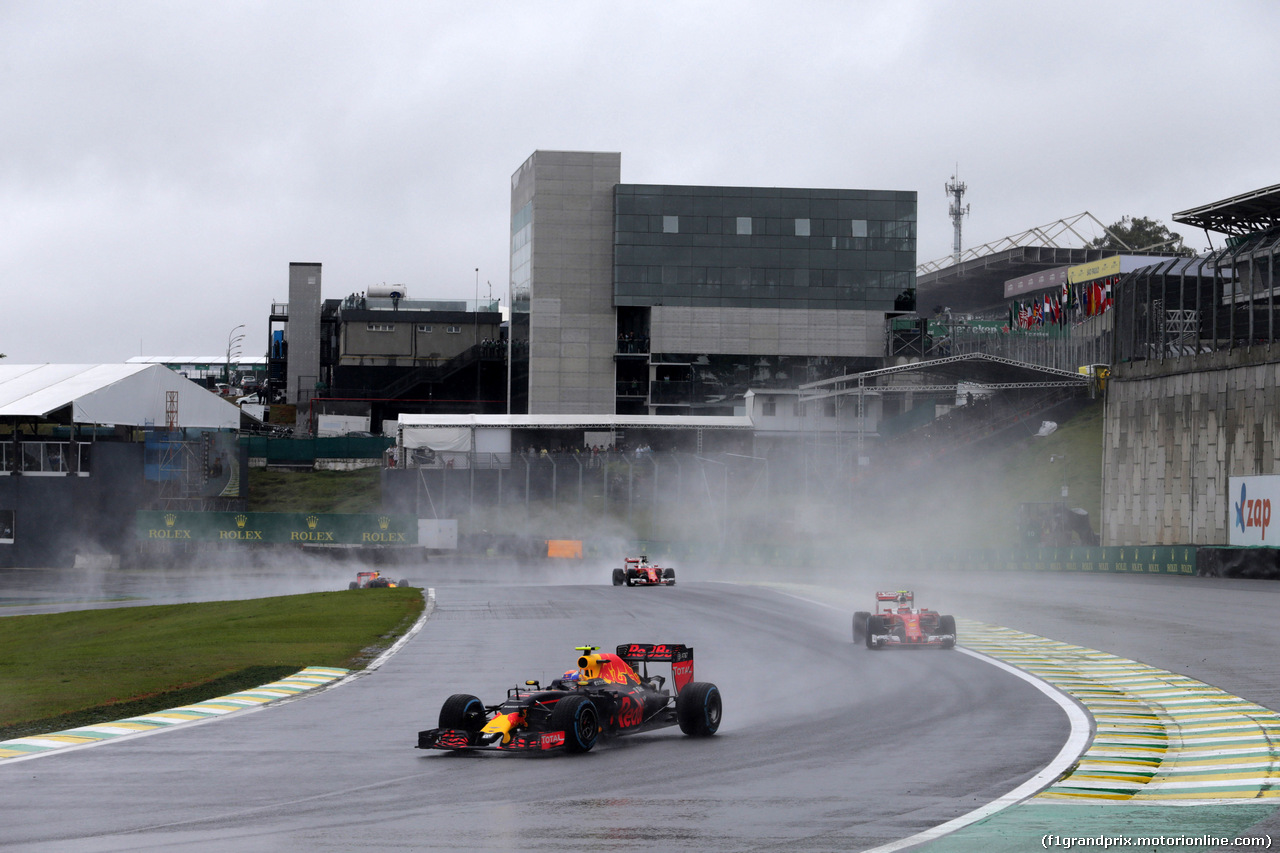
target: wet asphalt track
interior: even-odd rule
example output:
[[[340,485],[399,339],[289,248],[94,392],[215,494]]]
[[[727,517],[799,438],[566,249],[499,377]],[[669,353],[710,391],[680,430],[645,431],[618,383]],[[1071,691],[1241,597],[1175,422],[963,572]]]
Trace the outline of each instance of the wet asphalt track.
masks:
[[[925,651],[875,655],[850,644],[847,613],[766,590],[720,584],[688,584],[666,589],[631,589],[606,586],[467,586],[438,586],[436,612],[416,638],[376,674],[302,700],[218,722],[0,767],[1,848],[19,851],[256,850],[855,850],[890,841],[962,814],[1013,788],[1053,757],[1068,734],[1065,714],[1031,686],[963,654]],[[413,749],[417,729],[433,726],[441,703],[451,692],[471,692],[492,703],[519,679],[554,677],[573,663],[575,645],[681,641],[695,646],[696,678],[717,682],[725,698],[725,721],[718,737],[693,741],[672,728],[617,741],[585,755],[536,758],[427,752]]]
[[[669,589],[629,589],[595,585],[487,585],[438,583],[438,609],[421,633],[378,673],[316,696],[216,723],[0,767],[0,848],[25,851],[192,850],[856,850],[877,846],[958,816],[1015,787],[1052,758],[1067,735],[1065,714],[1029,685],[965,655],[936,652],[869,653],[849,643],[849,610],[868,607],[864,583],[835,585],[822,595],[836,609],[764,589],[692,582]],[[921,604],[1101,649],[1207,681],[1271,708],[1279,704],[1273,672],[1280,640],[1254,628],[1272,622],[1280,584],[1205,579],[992,575],[915,582]],[[574,645],[680,641],[695,646],[698,679],[716,681],[725,696],[725,722],[717,738],[693,741],[670,729],[618,741],[584,756],[537,758],[419,752],[413,748],[415,730],[430,726],[449,692],[473,692],[492,703],[519,679],[553,677],[571,664]]]

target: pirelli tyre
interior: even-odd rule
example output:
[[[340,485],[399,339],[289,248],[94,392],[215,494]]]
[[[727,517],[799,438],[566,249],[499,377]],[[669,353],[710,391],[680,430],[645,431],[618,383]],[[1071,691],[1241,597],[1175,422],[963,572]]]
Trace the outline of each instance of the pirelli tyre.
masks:
[[[865,644],[868,649],[878,649],[885,641],[875,639],[876,635],[883,635],[888,633],[883,617],[872,613],[868,618],[867,623],[865,639]]]
[[[547,726],[550,731],[565,731],[565,750],[574,753],[584,753],[590,751],[597,741],[600,732],[599,715],[594,703],[588,696],[571,694],[558,700],[553,708]]]
[[[615,586],[619,586],[624,584],[626,580],[626,574],[622,568],[615,568],[612,572],[612,584]]]
[[[350,590],[354,590],[358,588],[358,583],[355,581],[350,581],[348,588]]]
[[[638,572],[633,569],[626,569],[624,577],[625,586],[633,586],[638,577]]]
[[[397,586],[401,588],[407,588],[409,585],[409,581],[406,579],[402,579],[398,582]]]
[[[867,631],[868,620],[870,615],[870,612],[854,612],[852,622],[852,637],[855,644],[865,642]]]
[[[941,643],[941,647],[945,649],[950,649],[955,647],[957,637],[956,626],[954,617],[950,615],[943,615],[939,617],[937,633],[945,635],[951,635],[954,639],[945,640]]]
[[[486,714],[483,704],[477,697],[467,694],[453,694],[444,702],[439,715],[438,724],[440,729],[460,729],[475,733],[482,729],[486,721]]]
[[[673,581],[674,583],[675,577],[675,573],[673,568],[665,568],[662,575],[664,579]]]
[[[690,682],[679,692],[676,702],[677,719],[681,730],[684,734],[692,736],[709,736],[715,734],[720,725],[722,712],[722,702],[720,692],[714,683]]]

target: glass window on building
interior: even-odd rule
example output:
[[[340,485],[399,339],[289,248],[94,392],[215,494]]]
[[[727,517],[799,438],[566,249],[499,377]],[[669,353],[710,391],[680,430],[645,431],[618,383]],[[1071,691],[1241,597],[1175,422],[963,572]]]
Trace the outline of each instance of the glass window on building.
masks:
[[[394,331],[394,325],[389,323],[368,323],[366,328],[368,332],[390,332]]]
[[[811,232],[810,227],[810,220],[807,218],[795,218],[795,236],[809,237]]]
[[[432,326],[425,324],[417,324],[417,332],[422,333],[432,333]]]
[[[446,332],[449,334],[460,334],[462,330],[461,326],[455,325],[451,325],[446,328]]]
[[[762,407],[762,415],[769,417],[776,415],[776,401],[771,398],[764,400]]]
[[[868,236],[867,224],[867,220],[863,219],[851,219],[852,232],[851,236],[856,238],[860,237],[864,238]]]
[[[679,217],[671,215],[663,215],[663,232],[671,234],[679,233]]]
[[[11,543],[14,541],[14,510],[0,510],[0,542]]]
[[[751,217],[736,217],[736,234],[741,235],[752,235],[752,222]]]

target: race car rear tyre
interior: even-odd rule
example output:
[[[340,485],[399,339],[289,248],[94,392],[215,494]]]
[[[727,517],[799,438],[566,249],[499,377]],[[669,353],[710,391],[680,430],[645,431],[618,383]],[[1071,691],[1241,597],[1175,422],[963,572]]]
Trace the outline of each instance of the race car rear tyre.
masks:
[[[547,725],[550,731],[565,731],[565,751],[576,753],[584,753],[590,751],[595,744],[600,732],[599,717],[597,708],[590,698],[580,695],[570,695],[560,699],[553,708]]]
[[[398,584],[398,587],[404,588],[408,587],[409,583],[407,579],[401,579]]]
[[[709,736],[715,734],[720,725],[722,712],[722,702],[720,692],[714,683],[690,682],[679,692],[676,702],[677,719],[681,730],[684,734],[692,736]]]
[[[355,581],[350,581],[348,588],[350,590],[354,590],[358,588],[358,583]]]
[[[954,617],[950,615],[943,615],[939,617],[938,626],[938,633],[951,635],[956,638],[957,635],[955,621]],[[955,647],[955,639],[942,641],[941,648],[948,649]]]
[[[866,631],[865,642],[867,649],[878,649],[882,642],[875,639],[875,635],[882,635],[888,633],[883,617],[873,614],[868,616]]]
[[[623,585],[626,579],[625,572],[619,568],[615,568],[612,572],[612,584],[615,586]]]
[[[478,732],[483,728],[486,721],[486,713],[483,705],[477,697],[467,694],[454,694],[447,699],[441,709],[438,723],[440,729],[461,729],[470,732]]]
[[[870,615],[869,612],[854,612],[852,622],[852,635],[854,644],[865,642],[867,631],[868,620]]]
[[[662,576],[665,579],[675,580],[675,573],[673,568],[666,568],[663,572]]]

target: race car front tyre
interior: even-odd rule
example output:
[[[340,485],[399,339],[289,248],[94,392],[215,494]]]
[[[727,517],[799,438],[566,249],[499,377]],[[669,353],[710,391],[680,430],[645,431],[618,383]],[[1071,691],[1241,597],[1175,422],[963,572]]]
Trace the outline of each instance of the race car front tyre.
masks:
[[[584,753],[590,751],[598,738],[600,730],[598,710],[590,698],[580,695],[569,695],[560,699],[553,708],[547,725],[550,731],[565,731],[565,751],[576,753]]]
[[[956,626],[954,617],[950,615],[943,615],[939,617],[938,628],[938,633],[957,637]],[[943,649],[949,649],[955,647],[955,639],[943,641],[941,645]]]
[[[868,649],[878,649],[882,642],[875,640],[875,635],[883,635],[888,633],[883,617],[873,614],[868,617],[866,630],[865,643]]]
[[[398,587],[405,588],[409,586],[409,583],[407,579],[401,579],[398,584]]]
[[[666,568],[663,572],[663,579],[675,580],[675,573],[673,568]]]
[[[454,694],[449,697],[442,706],[439,717],[439,729],[461,729],[473,733],[478,732],[483,728],[486,721],[486,713],[483,705],[477,697],[467,694]]]
[[[623,585],[626,579],[625,572],[619,568],[615,568],[612,572],[612,584],[615,586]]]
[[[358,583],[355,581],[350,581],[348,588],[350,590],[354,590],[358,588]]]
[[[690,682],[679,692],[676,702],[677,719],[681,730],[684,734],[692,736],[709,736],[715,734],[719,727],[722,713],[722,702],[720,692],[714,683]]]
[[[865,642],[867,631],[868,620],[870,615],[870,612],[856,612],[853,614],[852,627],[852,637],[855,644]]]

